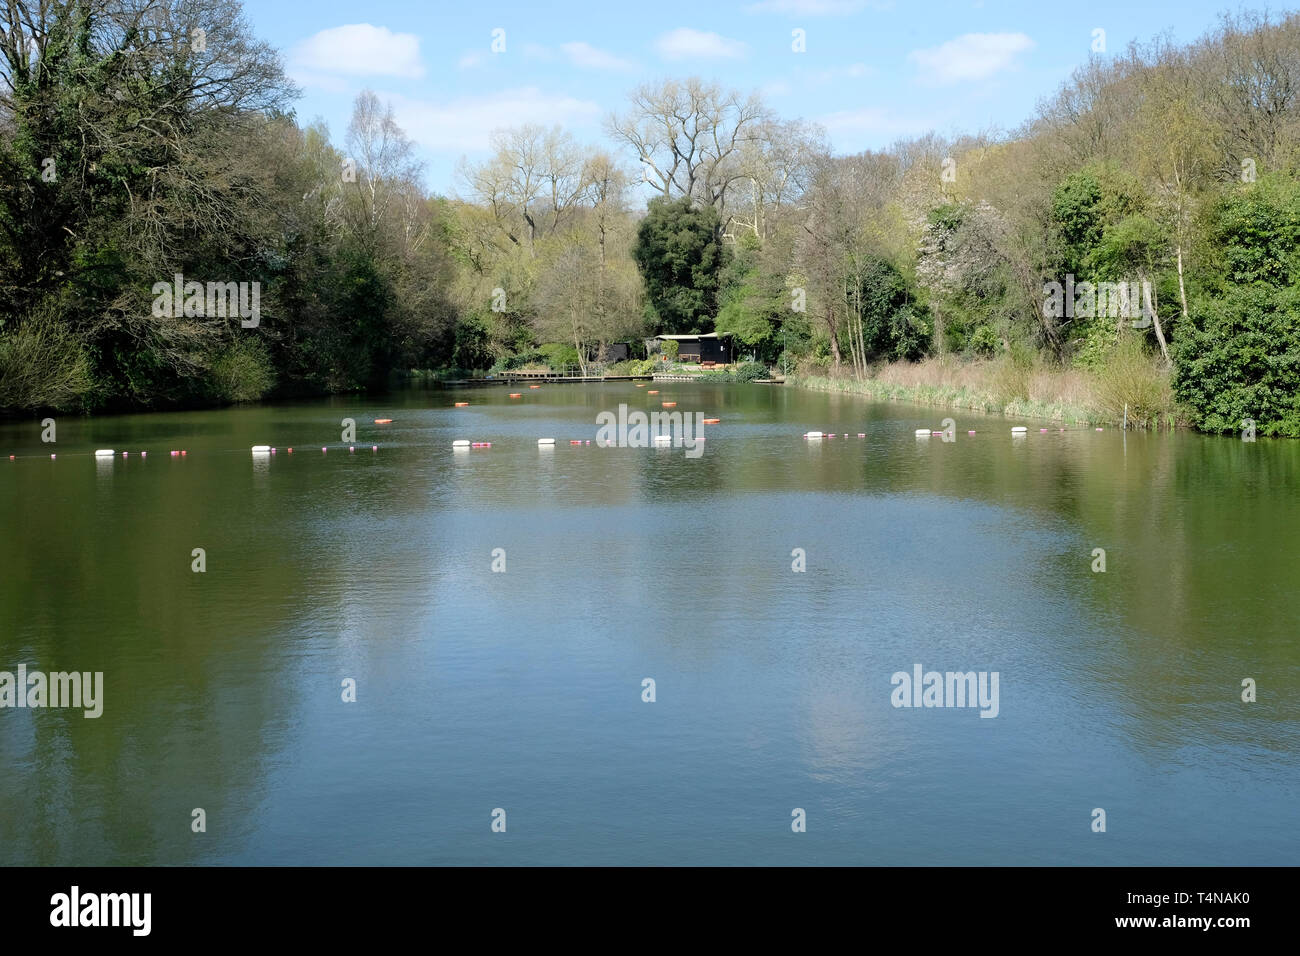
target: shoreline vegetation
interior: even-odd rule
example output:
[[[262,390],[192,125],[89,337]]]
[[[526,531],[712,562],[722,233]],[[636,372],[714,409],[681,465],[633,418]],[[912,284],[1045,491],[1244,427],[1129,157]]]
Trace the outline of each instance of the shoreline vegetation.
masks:
[[[777,113],[761,96],[694,75],[637,84],[589,142],[547,119],[493,131],[487,150],[462,160],[441,192],[428,189],[418,143],[398,124],[393,104],[362,88],[341,136],[321,122],[300,123],[281,53],[256,37],[237,0],[221,0],[222,26],[191,44],[181,3],[147,4],[134,20],[116,0],[49,0],[0,36],[0,416],[180,409],[384,390],[395,380],[480,378],[526,368],[592,368],[618,356],[629,369],[677,359],[677,337],[714,333],[731,341],[734,368],[700,373],[704,381],[752,381],[784,368],[809,387],[1061,421],[1128,424],[1300,438],[1300,13],[1230,12],[1182,46],[1162,37],[1090,55],[1015,129],[946,136],[927,134],[852,154],[837,152],[822,124]]]
[[[1119,380],[1115,369],[1093,373],[1044,366],[1018,367],[1005,360],[969,361],[948,356],[915,362],[888,363],[871,370],[865,379],[842,375],[791,373],[784,378],[787,386],[857,395],[880,401],[892,401],[1089,426],[1121,425],[1126,421],[1130,429],[1170,430],[1191,427],[1187,414],[1174,403],[1168,375],[1150,363],[1139,362],[1130,367],[1128,381]]]
[[[855,395],[878,401],[898,402],[949,409],[970,410],[1013,417],[1038,419],[1085,425],[1101,425],[1112,424],[1109,418],[1100,416],[1092,409],[1082,406],[1038,399],[1014,399],[1005,403],[990,392],[966,386],[943,384],[890,382],[879,378],[858,379],[792,375],[786,378],[785,386]]]

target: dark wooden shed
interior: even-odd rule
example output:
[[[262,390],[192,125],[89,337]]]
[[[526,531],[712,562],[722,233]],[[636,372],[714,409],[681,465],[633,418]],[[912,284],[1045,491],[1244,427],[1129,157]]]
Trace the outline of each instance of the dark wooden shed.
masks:
[[[730,364],[733,360],[730,336],[726,334],[709,333],[690,335],[660,335],[647,342],[648,349],[662,352],[663,344],[668,341],[676,341],[678,345],[678,360],[684,362],[715,362],[719,364]]]

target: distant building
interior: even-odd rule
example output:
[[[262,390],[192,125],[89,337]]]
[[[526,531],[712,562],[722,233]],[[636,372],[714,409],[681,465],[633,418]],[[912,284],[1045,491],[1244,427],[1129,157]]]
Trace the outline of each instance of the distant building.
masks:
[[[715,362],[721,364],[731,364],[733,351],[730,341],[730,333],[710,333],[690,335],[660,335],[646,340],[647,354],[662,351],[663,344],[668,341],[678,342],[678,362]]]

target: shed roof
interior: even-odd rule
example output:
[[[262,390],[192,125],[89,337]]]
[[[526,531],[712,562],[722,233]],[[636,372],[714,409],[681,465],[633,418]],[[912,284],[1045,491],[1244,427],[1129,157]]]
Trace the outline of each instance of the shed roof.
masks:
[[[653,337],[658,340],[691,341],[703,339],[716,339],[722,337],[730,337],[732,333],[724,333],[720,335],[717,333],[709,333],[705,334],[681,335],[671,335],[663,334]]]

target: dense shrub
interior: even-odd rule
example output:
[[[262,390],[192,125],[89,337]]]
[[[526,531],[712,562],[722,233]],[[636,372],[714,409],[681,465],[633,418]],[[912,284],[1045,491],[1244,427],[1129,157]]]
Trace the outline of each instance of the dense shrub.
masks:
[[[1221,277],[1221,285],[1260,282],[1275,285],[1292,284],[1300,274],[1300,183],[1290,177],[1262,176],[1258,182],[1222,198],[1212,209],[1210,216],[1209,247],[1214,254],[1216,271]]]
[[[45,316],[34,316],[17,327],[7,325],[0,335],[0,407],[27,410],[47,409],[62,410],[79,409],[88,403],[93,386],[92,364],[84,348],[75,335],[54,320]]]
[[[977,328],[971,336],[969,342],[969,349],[975,355],[982,357],[991,357],[995,355],[1000,345],[999,337],[995,331],[986,324]]]
[[[274,385],[275,376],[270,358],[265,347],[256,338],[244,337],[236,340],[216,356],[209,369],[210,381],[216,398],[222,401],[239,402],[255,401],[263,397]]]
[[[653,372],[657,363],[652,357],[645,359],[631,359],[609,365],[604,373],[611,376],[647,375]]]
[[[732,376],[735,382],[751,382],[757,379],[765,379],[769,377],[770,371],[766,365],[756,362],[746,362],[737,366],[732,371]]]
[[[486,322],[481,315],[469,314],[457,325],[454,340],[452,359],[455,366],[463,369],[478,370],[490,368],[493,364],[493,357],[490,347],[490,336]]]
[[[1255,419],[1258,434],[1300,438],[1300,290],[1256,284],[1234,288],[1218,297],[1201,301],[1173,347],[1176,364],[1174,383],[1175,396],[1190,407],[1196,427],[1209,432],[1239,431],[1243,419]]]
[[[563,343],[548,343],[540,346],[537,350],[543,362],[553,370],[558,371],[570,366],[576,366],[580,363],[578,353],[575,346]]]
[[[908,302],[890,316],[888,331],[890,347],[880,353],[893,360],[917,361],[926,354],[934,332],[933,324],[926,309]]]
[[[1129,332],[1122,335],[1110,351],[1105,362],[1099,365],[1094,372],[1097,398],[1101,410],[1113,421],[1124,421],[1126,407],[1128,424],[1138,427],[1157,427],[1161,413],[1168,414],[1173,405],[1169,377],[1158,361],[1145,347],[1139,335]]]
[[[1189,407],[1195,425],[1205,431],[1228,432],[1239,430],[1243,419],[1254,419],[1258,434],[1300,438],[1300,274],[1300,182],[1287,177],[1267,176],[1222,198],[1209,212],[1209,229],[1214,267],[1205,292],[1192,299],[1189,321],[1180,325],[1173,347],[1175,396]]]

